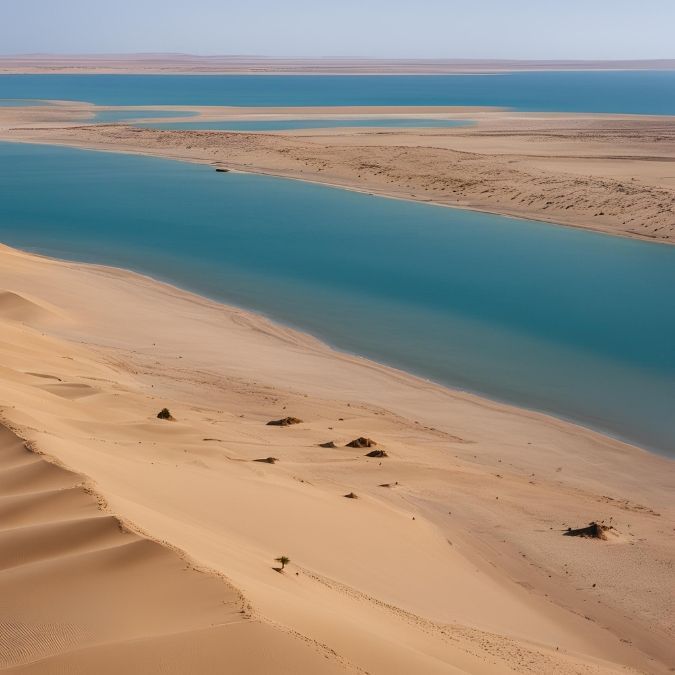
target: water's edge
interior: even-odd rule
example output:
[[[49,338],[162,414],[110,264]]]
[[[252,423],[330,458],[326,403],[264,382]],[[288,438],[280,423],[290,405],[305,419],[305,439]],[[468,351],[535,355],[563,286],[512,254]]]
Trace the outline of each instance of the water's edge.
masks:
[[[32,248],[9,242],[9,246],[30,253],[105,269],[126,270],[141,277],[169,286],[225,307],[229,307],[261,317],[273,324],[289,327],[301,334],[308,335],[337,352],[367,360],[411,375],[425,382],[430,382],[449,391],[465,393],[486,401],[490,401],[522,411],[529,411],[592,431],[641,449],[645,449],[667,457],[672,458],[667,449],[652,446],[642,439],[631,438],[600,424],[594,425],[591,421],[570,416],[546,406],[545,400],[540,408],[536,399],[524,401],[517,397],[503,398],[497,394],[451,382],[436,379],[433,375],[416,370],[412,363],[402,363],[394,358],[380,357],[376,354],[346,348],[334,342],[325,334],[314,332],[311,327],[298,324],[286,317],[274,316],[259,308],[252,309],[250,305],[237,303],[234,298],[208,294],[203,288],[191,287],[188,279],[183,279],[177,283],[175,278],[166,277],[154,271],[150,274],[144,269],[128,265],[126,259],[122,265],[110,264],[101,264],[90,254],[82,258],[64,256],[61,251],[36,243]],[[568,229],[564,224],[546,223],[540,220],[521,218],[497,214],[514,221],[527,221]],[[210,164],[210,162],[197,162],[153,155],[155,159],[182,164]],[[318,185],[367,194],[374,194],[369,191],[317,182]],[[431,203],[392,195],[392,199],[428,205]],[[109,154],[145,155],[140,153],[107,149]],[[595,236],[603,234],[614,239],[619,239],[609,233],[589,232]],[[29,143],[28,145],[52,147],[52,144]],[[644,240],[638,243],[643,245],[660,243]],[[295,178],[298,182],[315,183],[301,178]],[[469,210],[450,206],[459,211]],[[239,171],[235,173],[259,173]],[[284,176],[281,180],[290,180]]]
[[[120,267],[81,260],[57,257],[35,250],[10,245],[0,240],[0,246],[37,258],[48,260],[60,264],[66,264],[104,272],[116,276],[129,277],[176,292],[191,302],[206,302],[226,311],[234,311],[248,315],[254,318],[285,329],[289,329],[303,337],[309,337],[328,350],[362,362],[374,364],[383,369],[402,374],[407,377],[432,385],[453,395],[497,405],[507,411],[523,415],[533,415],[551,421],[561,423],[617,441],[634,451],[652,453],[675,462],[675,458],[657,448],[651,448],[647,445],[642,445],[609,430],[582,423],[572,418],[545,410],[514,403],[507,400],[488,396],[483,392],[451,385],[397,365],[380,361],[339,347],[322,336],[317,335],[291,322],[280,321],[264,312],[230,302],[225,302],[214,297],[177,285],[167,278],[157,277],[136,269]]]

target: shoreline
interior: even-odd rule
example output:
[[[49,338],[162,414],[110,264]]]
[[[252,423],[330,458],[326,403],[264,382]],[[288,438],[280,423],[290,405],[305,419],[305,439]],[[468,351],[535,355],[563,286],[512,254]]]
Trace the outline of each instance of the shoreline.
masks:
[[[487,394],[441,382],[396,365],[341,348],[322,337],[300,327],[273,317],[264,312],[214,298],[178,285],[167,279],[162,279],[134,269],[59,257],[13,246],[0,241],[0,250],[5,249],[59,264],[66,264],[101,272],[116,277],[135,279],[139,282],[164,287],[176,295],[194,303],[209,305],[217,309],[238,313],[251,320],[267,326],[272,330],[290,331],[301,343],[314,342],[335,355],[360,364],[383,369],[402,379],[410,379],[426,386],[437,388],[450,396],[488,408],[560,425],[572,427],[581,433],[593,434],[601,439],[617,442],[633,451],[659,457],[669,461],[675,461],[675,455],[670,455],[664,450],[659,450],[610,432],[555,413],[492,397]]]
[[[228,172],[271,177],[308,183],[382,198],[426,204],[433,206],[494,215],[509,219],[521,220],[564,228],[569,228],[594,234],[633,240],[651,244],[675,246],[675,241],[665,241],[654,237],[631,232],[624,232],[602,227],[578,224],[551,219],[544,216],[528,216],[504,209],[500,210],[421,199],[410,196],[340,183],[335,183],[312,178],[254,168],[244,169],[238,166],[228,165],[224,162],[205,159],[192,159],[174,155],[167,152],[154,152],[137,149],[115,149],[100,145],[89,145],[83,142],[69,142],[34,140],[26,140],[14,138],[5,138],[0,135],[0,142],[66,147],[93,152],[106,152],[156,158],[222,168],[226,168]],[[116,123],[107,123],[96,126],[120,126]],[[249,135],[256,132],[230,132]],[[264,132],[272,134],[283,134],[288,132]],[[197,131],[189,133],[211,133]],[[73,128],[89,128],[85,126]]]
[[[243,169],[239,167],[226,166],[225,162],[184,158],[169,154],[130,149],[112,149],[104,146],[88,145],[83,143],[51,142],[4,138],[0,136],[0,142],[8,142],[65,147],[94,152],[106,152],[156,158],[222,168],[226,168],[228,172],[249,175],[257,175],[302,182],[388,199],[411,202],[464,211],[469,211],[499,216],[508,219],[520,220],[588,232],[592,234],[629,239],[645,243],[671,246],[675,245],[675,241],[665,241],[635,233],[615,231],[608,229],[601,229],[578,224],[561,222],[553,219],[549,220],[544,216],[539,217],[520,215],[516,212],[504,210],[491,210],[483,208],[425,200],[392,192],[382,192],[367,188],[324,181],[318,179],[266,171],[262,169]],[[253,132],[233,132],[232,133],[250,134]],[[106,126],[116,126],[115,122]],[[283,132],[265,132],[269,133],[285,133]]]
[[[544,645],[547,659],[612,657],[646,672],[667,672],[653,661],[648,669],[642,649],[665,655],[669,649],[659,629],[642,623],[641,613],[627,607],[640,599],[635,590],[659,573],[661,516],[670,513],[668,483],[671,461],[558,419],[457,392],[385,366],[333,350],[316,339],[264,318],[129,271],[25,253],[2,245],[0,249],[0,287],[22,295],[22,323],[3,318],[3,415],[40,447],[96,482],[111,508],[160,541],[168,541],[201,563],[225,573],[263,615],[334,648],[344,657],[378,673],[416,672],[409,653],[371,635],[366,648],[385,661],[387,652],[405,661],[376,668],[358,648],[364,637],[331,628],[321,605],[354,618],[376,610],[384,634],[396,633],[404,644],[422,638],[377,602],[414,614],[414,621],[440,622],[462,644],[470,638],[455,623],[491,631],[468,641],[475,651],[501,644],[493,632],[505,633],[535,660],[534,672],[551,672],[553,666],[533,644]],[[595,512],[614,517],[620,534],[636,544],[569,541],[556,528]],[[344,449],[316,451],[316,443],[331,434],[345,438],[372,432],[391,454],[382,464],[349,458]],[[283,547],[298,562],[299,582],[268,577],[266,563]],[[474,593],[503,598],[505,615],[473,617]],[[308,421],[288,431],[265,427],[265,421],[283,410]],[[439,646],[434,628],[421,649],[455,659],[457,646]],[[152,419],[159,406],[168,404],[179,420],[169,426]],[[264,453],[283,458],[277,466],[247,464]],[[335,498],[352,488],[363,498],[353,504]],[[402,487],[385,491],[374,484],[396,477]],[[481,671],[474,663],[468,672],[503,672],[489,660]],[[589,580],[601,580],[602,597],[594,598]],[[383,527],[389,534],[373,548],[368,543]],[[426,672],[447,672],[428,662],[414,662]],[[616,634],[633,639],[634,647],[615,639]],[[561,672],[578,672],[558,661]],[[408,582],[392,585],[392,574]],[[59,384],[45,384],[45,377],[58,378]]]
[[[348,76],[353,77],[393,77],[482,76],[508,75],[517,73],[564,72],[576,73],[581,72],[671,72],[675,70],[675,66],[659,68],[565,68],[494,70],[473,71],[469,70],[443,71],[365,71],[353,70],[337,71],[307,70],[295,71],[273,70],[183,70],[142,70],[82,68],[77,67],[54,70],[48,68],[42,69],[0,69],[0,75],[140,75],[193,76],[272,76],[279,77],[288,76],[309,77],[313,76],[330,77]]]
[[[496,215],[508,219],[522,220],[541,224],[574,229],[600,235],[623,238],[655,244],[675,245],[675,241],[662,241],[648,236],[625,232],[618,232],[607,229],[595,229],[585,225],[561,222],[553,219],[548,220],[544,215],[539,217],[523,215],[517,215],[517,212],[502,210],[492,210],[485,208],[444,203],[439,201],[419,199],[390,192],[382,192],[336,183],[325,182],[319,180],[266,172],[259,170],[228,169],[232,172],[266,176],[300,181],[388,199],[413,202],[446,208]],[[137,154],[143,156],[165,157],[167,159],[174,159],[170,156],[156,155],[141,152],[135,153],[131,152],[127,154]],[[207,161],[195,163],[207,164]],[[96,151],[97,147],[90,149]]]
[[[665,140],[661,157],[642,155],[651,148],[616,148],[611,156],[606,142],[582,156],[571,152],[566,134],[574,135],[576,126],[582,126],[575,144],[608,125],[608,143],[612,143],[613,126],[626,129],[626,143],[632,143],[632,125],[652,127],[654,136],[675,130],[675,116],[561,115],[459,110],[438,112],[456,117],[471,114],[477,123],[469,127],[452,127],[446,132],[346,129],[252,133],[138,129],[122,124],[55,126],[27,126],[32,119],[46,114],[37,108],[30,112],[0,111],[12,125],[0,132],[0,140],[73,147],[87,150],[120,152],[209,165],[241,172],[299,180],[379,196],[480,212],[596,232],[656,243],[675,243],[674,225],[670,219],[673,185],[662,173],[675,158],[675,152]],[[181,112],[191,108],[199,114],[192,121],[213,119],[199,107],[179,106]],[[230,109],[222,115],[250,119],[251,111]],[[373,155],[373,168],[362,169],[359,157]],[[276,108],[260,110],[257,114],[289,115]],[[649,178],[641,185],[634,180],[636,170]],[[505,148],[489,155],[490,143],[502,144]],[[564,154],[552,146],[549,155],[545,148],[552,143],[563,144]],[[544,143],[543,150],[531,147],[532,142]],[[352,107],[347,114],[359,114]],[[304,109],[300,115],[313,114]]]
[[[539,72],[562,71],[567,72],[675,70],[675,60],[671,59],[589,59],[567,60],[509,59],[403,59],[342,57],[298,58],[262,56],[169,54],[99,55],[79,55],[21,54],[0,56],[0,71],[9,74],[61,74],[148,74],[219,75],[241,74],[284,75],[289,74],[304,75],[452,75],[505,74],[516,72]]]

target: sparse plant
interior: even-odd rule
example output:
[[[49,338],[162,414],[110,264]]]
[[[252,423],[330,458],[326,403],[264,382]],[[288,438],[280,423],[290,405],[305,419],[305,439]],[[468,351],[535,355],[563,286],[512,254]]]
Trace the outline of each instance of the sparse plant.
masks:
[[[275,559],[275,561],[281,564],[281,571],[283,571],[285,567],[289,562],[290,564],[290,558],[284,555],[281,556]]]

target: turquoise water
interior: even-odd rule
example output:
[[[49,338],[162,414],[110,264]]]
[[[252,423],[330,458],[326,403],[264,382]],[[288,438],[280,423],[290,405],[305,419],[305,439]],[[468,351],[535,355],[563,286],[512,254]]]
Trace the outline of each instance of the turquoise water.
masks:
[[[135,126],[147,127],[168,130],[213,130],[250,132],[255,131],[270,131],[339,128],[442,128],[466,126],[471,122],[459,120],[393,118],[391,119],[322,119],[250,120],[158,123],[140,123]]]
[[[47,102],[39,100],[33,99],[4,99],[0,98],[0,107],[19,107],[36,106],[45,105]],[[0,92],[2,91],[0,88]]]
[[[622,239],[545,224],[383,198],[294,181],[250,175],[216,173],[211,167],[145,157],[22,144],[0,144],[0,240],[12,245],[64,258],[97,262],[134,269],[219,300],[251,308],[319,336],[339,348],[403,368],[430,379],[575,420],[668,454],[675,450],[675,247]]]
[[[125,121],[146,118],[161,118],[166,117],[170,118],[177,117],[191,117],[196,115],[196,112],[184,111],[150,110],[105,110],[96,112],[93,121],[99,123],[107,123]]]
[[[531,72],[488,75],[365,76],[271,75],[0,75],[0,98],[40,98],[85,101],[101,105],[219,105],[246,106],[449,105],[501,106],[534,111],[640,113],[645,114],[675,114],[675,71],[616,71],[612,72]]]

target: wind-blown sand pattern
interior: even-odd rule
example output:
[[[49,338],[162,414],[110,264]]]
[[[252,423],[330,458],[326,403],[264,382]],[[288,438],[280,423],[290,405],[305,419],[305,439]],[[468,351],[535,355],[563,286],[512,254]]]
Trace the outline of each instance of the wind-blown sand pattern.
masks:
[[[333,655],[285,631],[252,617],[245,599],[232,585],[214,573],[197,570],[194,563],[167,546],[133,532],[120,519],[105,512],[105,503],[82,477],[36,454],[6,427],[0,426],[0,595],[2,599],[2,620],[0,624],[0,671],[11,673],[143,673],[302,672],[335,673],[350,672]]]
[[[475,120],[475,126],[443,129],[338,129],[266,133],[238,133],[195,131],[168,131],[119,125],[75,126],[91,117],[92,106],[78,105],[0,110],[0,138],[147,154],[213,164],[236,170],[263,173],[320,182],[384,195],[505,214],[666,243],[675,242],[675,117],[516,113],[458,108],[437,109],[433,114],[428,108],[263,109],[219,109],[220,117],[292,116],[389,115],[441,116]],[[204,116],[192,120],[213,119],[219,110],[192,108]]]
[[[576,426],[439,387],[400,372],[333,351],[311,337],[128,272],[40,258],[2,247],[0,253],[0,412],[6,428],[0,431],[0,578],[2,605],[0,655],[2,672],[387,673],[665,673],[673,662],[672,560],[675,547],[672,462]],[[595,520],[613,525],[606,541],[565,537],[562,532]],[[372,438],[388,457],[365,458],[369,449],[344,447],[359,435]],[[283,428],[266,423],[292,415],[303,421]],[[273,569],[280,554],[292,559],[282,574]],[[175,421],[156,419],[165,406]],[[275,456],[275,464],[253,461]]]

